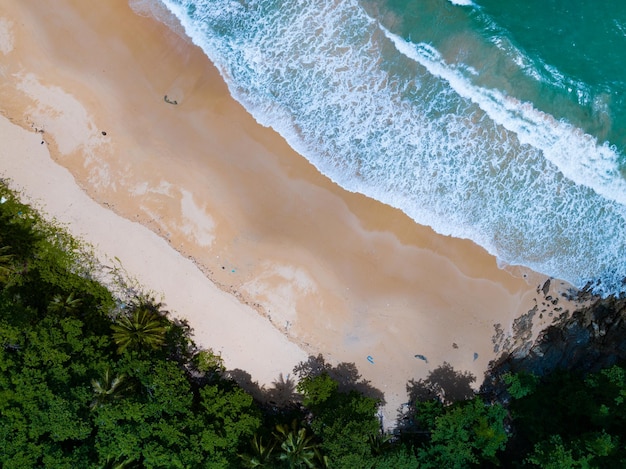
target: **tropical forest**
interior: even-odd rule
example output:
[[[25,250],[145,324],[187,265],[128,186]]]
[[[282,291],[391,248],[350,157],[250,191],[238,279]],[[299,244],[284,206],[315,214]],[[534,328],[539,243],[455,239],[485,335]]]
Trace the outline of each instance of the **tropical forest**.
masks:
[[[530,349],[494,363],[478,392],[472,386],[477,377],[458,372],[445,362],[425,378],[407,383],[408,404],[399,410],[394,430],[383,430],[378,414],[385,396],[362,378],[353,363],[328,364],[320,354],[283,373],[270,389],[255,387],[243,370],[227,370],[219,354],[193,343],[191,325],[169,313],[165,302],[126,278],[121,268],[106,268],[96,261],[89,247],[21,201],[4,183],[0,187],[0,466],[6,469],[45,468],[303,468],[367,469],[532,467],[543,468],[626,468],[626,369],[623,364],[626,345],[621,325],[625,308],[621,298],[596,299],[590,307],[550,327]]]

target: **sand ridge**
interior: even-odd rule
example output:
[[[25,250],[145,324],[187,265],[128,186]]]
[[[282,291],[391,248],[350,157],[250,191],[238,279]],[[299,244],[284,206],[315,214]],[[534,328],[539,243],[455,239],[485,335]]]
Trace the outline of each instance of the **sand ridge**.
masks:
[[[367,380],[387,394],[386,420],[392,420],[399,405],[406,400],[406,381],[421,378],[447,360],[455,369],[472,371],[479,379],[495,354],[492,340],[498,323],[504,337],[512,333],[514,320],[537,305],[537,288],[546,278],[525,269],[499,269],[494,258],[471,242],[438,235],[391,208],[357,194],[348,193],[322,176],[271,130],[262,127],[232,98],[218,72],[200,50],[155,20],[135,14],[123,0],[113,0],[104,5],[71,0],[40,3],[35,0],[9,0],[0,7],[1,113],[33,134],[92,200],[128,220],[140,223],[165,240],[158,249],[191,258],[206,277],[193,288],[184,289],[187,301],[171,299],[186,274],[148,264],[137,265],[135,275],[151,288],[163,290],[166,304],[190,320],[200,344],[214,346],[212,332],[228,329],[219,345],[229,367],[242,367],[266,385],[280,366],[284,374],[307,353],[323,352],[332,362],[353,361]],[[104,232],[115,240],[109,244],[97,240],[104,252],[128,241],[127,227],[112,229],[82,221],[92,209],[84,199],[71,202],[79,211],[68,216],[62,205],[55,211],[50,206],[69,180],[57,181],[50,170],[45,192],[35,195],[88,240]],[[40,183],[29,176],[29,166],[43,162],[15,161],[16,155],[32,150],[32,142],[3,156],[15,165],[2,164],[6,176],[14,178],[27,193]],[[209,307],[216,285],[233,300],[226,306]],[[5,123],[1,125],[0,138],[19,140]],[[130,250],[120,257],[126,267],[141,253]],[[256,338],[253,342],[237,340],[238,330]],[[264,325],[249,319],[250,306]],[[263,361],[253,358],[264,349]],[[158,253],[150,261],[159,264]],[[228,330],[231,319],[238,325]]]

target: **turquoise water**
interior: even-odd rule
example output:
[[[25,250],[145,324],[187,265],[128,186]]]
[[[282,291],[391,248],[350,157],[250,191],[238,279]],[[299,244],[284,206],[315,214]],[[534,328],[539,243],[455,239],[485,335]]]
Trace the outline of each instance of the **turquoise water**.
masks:
[[[221,71],[232,93],[261,124],[275,128],[302,155],[344,188],[362,193],[401,209],[416,221],[443,234],[472,239],[507,264],[519,264],[583,287],[589,281],[602,294],[626,292],[626,211],[624,82],[620,70],[626,56],[626,7],[604,7],[605,2],[588,0],[503,2],[494,0],[335,1],[327,0],[161,0],[181,21],[186,31]]]

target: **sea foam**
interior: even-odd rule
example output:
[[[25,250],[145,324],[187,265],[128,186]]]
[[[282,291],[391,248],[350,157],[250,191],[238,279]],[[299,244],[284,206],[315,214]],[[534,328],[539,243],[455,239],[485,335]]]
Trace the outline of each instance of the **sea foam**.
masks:
[[[163,0],[184,26],[188,35],[205,51],[224,76],[232,95],[243,104],[261,124],[275,128],[298,151],[329,177],[347,189],[360,192],[405,211],[413,219],[441,233],[474,240],[505,263],[524,265],[582,287],[587,281],[599,281],[595,291],[606,294],[624,291],[626,239],[626,187],[618,173],[615,150],[567,123],[558,120],[502,93],[472,85],[456,68],[445,63],[436,49],[424,43],[413,44],[383,28],[375,18],[370,18],[355,0],[283,2],[253,1]]]
[[[619,165],[619,153],[607,143],[599,144],[596,138],[565,122],[556,120],[551,116],[535,109],[531,103],[524,103],[493,90],[475,87],[453,68],[448,67],[443,61],[436,50],[427,44],[411,44],[381,27],[385,34],[395,45],[399,52],[423,65],[434,75],[446,80],[459,95],[476,103],[486,112],[493,121],[514,132],[521,143],[530,145],[543,151],[544,156],[553,163],[568,178],[577,184],[588,186],[607,199],[626,204],[626,182],[620,174]]]

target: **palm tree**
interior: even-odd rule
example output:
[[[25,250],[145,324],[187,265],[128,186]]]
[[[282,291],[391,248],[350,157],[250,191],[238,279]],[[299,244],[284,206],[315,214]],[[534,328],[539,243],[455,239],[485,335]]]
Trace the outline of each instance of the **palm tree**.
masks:
[[[244,466],[248,468],[253,468],[270,467],[272,454],[276,443],[272,442],[266,446],[263,442],[263,439],[255,434],[251,442],[252,454],[253,455],[245,454],[239,456],[243,461]]]
[[[298,428],[298,422],[294,420],[291,426],[281,425],[276,426],[277,433],[273,434],[280,443],[281,453],[278,457],[280,461],[285,461],[290,469],[294,469],[303,467],[310,468],[315,468],[316,449],[317,445],[313,441],[313,436],[307,436],[305,428]]]
[[[83,300],[74,297],[74,292],[71,292],[65,299],[60,294],[55,295],[49,305],[50,312],[61,313],[59,312],[74,313],[80,306]]]
[[[141,349],[146,348],[157,349],[164,344],[167,330],[167,326],[164,318],[153,305],[139,304],[127,315],[121,316],[111,327],[113,331],[113,338],[118,347],[118,353],[122,353],[127,349]]]
[[[330,464],[328,456],[322,454],[318,447],[316,447],[315,450],[315,455],[317,460],[319,464],[319,468],[322,469],[328,469],[330,468]]]
[[[372,453],[376,456],[382,455],[385,452],[391,447],[392,443],[392,436],[388,434],[378,434],[374,436],[372,435],[369,436],[369,442]]]
[[[105,403],[122,398],[124,391],[128,389],[124,374],[117,376],[113,376],[109,367],[108,366],[99,380],[92,379],[91,382],[94,394],[93,400],[90,405],[91,410]]]

